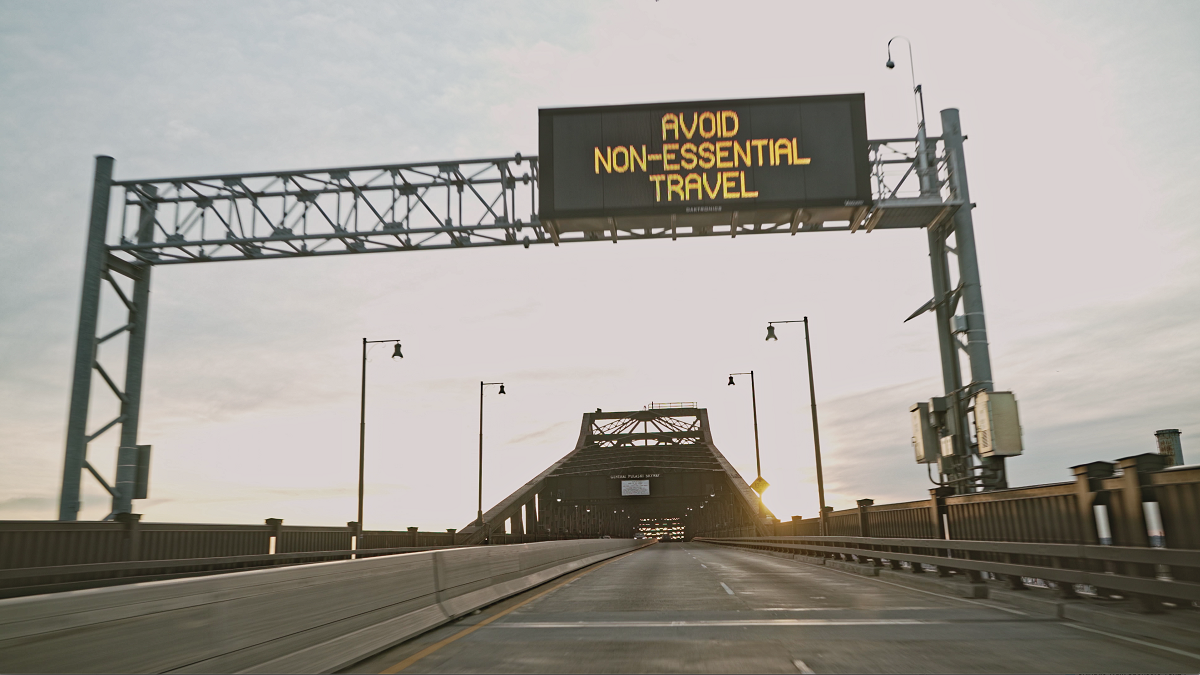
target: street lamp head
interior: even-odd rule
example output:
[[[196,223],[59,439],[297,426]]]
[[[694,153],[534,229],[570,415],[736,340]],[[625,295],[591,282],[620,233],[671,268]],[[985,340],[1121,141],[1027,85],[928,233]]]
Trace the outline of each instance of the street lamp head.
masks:
[[[499,394],[503,395],[506,394],[504,384],[500,384],[499,393]]]
[[[396,342],[394,346],[394,351],[391,358],[403,358],[403,355],[401,351],[401,346],[400,342]]]
[[[888,69],[892,69],[896,66],[895,65],[893,60],[889,58],[885,64]]]
[[[729,375],[728,384],[728,386],[732,386],[735,385],[735,381],[733,375]]]
[[[777,340],[777,337],[775,333],[775,329],[773,325],[768,325],[766,338],[765,339],[766,341],[773,340]]]

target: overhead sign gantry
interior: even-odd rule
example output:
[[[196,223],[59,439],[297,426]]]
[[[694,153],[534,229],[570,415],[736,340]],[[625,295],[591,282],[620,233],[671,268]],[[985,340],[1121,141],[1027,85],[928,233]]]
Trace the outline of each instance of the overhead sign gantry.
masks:
[[[836,231],[863,232],[893,228],[924,228],[928,233],[935,296],[918,311],[936,311],[947,413],[936,418],[941,454],[936,461],[944,482],[960,492],[1005,486],[1003,456],[980,457],[970,437],[968,411],[973,395],[993,388],[957,109],[942,110],[942,137],[926,137],[923,124],[915,138],[867,140],[863,94],[833,96],[691,102],[617,107],[543,110],[540,114],[540,155],[419,163],[114,181],[112,157],[97,157],[85,262],[59,514],[60,521],[77,519],[82,472],[87,469],[113,497],[110,517],[131,511],[132,500],[147,496],[149,446],[139,444],[138,431],[152,268],[181,264],[540,244]],[[114,428],[119,434],[116,478],[111,485],[87,459],[87,446]],[[96,373],[120,403],[118,415],[90,423],[92,376]],[[100,332],[99,307],[104,287],[127,313],[124,324]],[[125,377],[118,378],[103,367],[104,356],[125,338]],[[971,380],[963,385],[958,350],[969,355]]]

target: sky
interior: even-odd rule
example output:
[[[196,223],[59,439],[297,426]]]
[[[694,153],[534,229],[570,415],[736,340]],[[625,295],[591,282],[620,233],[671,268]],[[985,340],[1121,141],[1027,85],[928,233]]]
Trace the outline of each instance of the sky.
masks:
[[[889,37],[908,37],[933,134],[943,108],[961,110],[994,378],[1018,398],[1026,453],[1007,462],[1014,487],[1070,480],[1072,465],[1155,451],[1154,430],[1178,427],[1188,462],[1200,454],[1200,234],[1194,208],[1200,196],[1200,5],[1193,2],[814,3],[637,1],[599,3],[237,2],[0,2],[0,420],[0,520],[56,518],[94,155],[112,155],[117,179],[329,167],[536,154],[538,107],[864,92],[871,138],[915,135],[907,52],[885,69]],[[934,316],[903,320],[932,294],[925,236],[897,230],[427,252],[174,266],[156,270],[153,282],[140,442],[154,445],[149,498],[134,505],[147,521],[340,525],[355,518],[361,339],[403,338],[404,360],[377,346],[368,360],[366,522],[369,529],[462,527],[474,518],[479,381],[504,381],[508,394],[486,398],[484,509],[573,449],[585,410],[638,410],[652,401],[696,401],[708,409],[716,444],[747,480],[755,475],[749,386],[726,387],[727,374],[755,369],[766,504],[782,517],[817,514],[802,326],[781,326],[777,343],[763,341],[766,321],[810,318],[827,501],[840,510],[865,497],[880,503],[926,498],[931,484],[910,449],[909,406],[941,393]],[[116,440],[113,431],[92,443],[88,459],[112,480]],[[82,520],[108,514],[107,493],[85,476]],[[97,402],[90,429],[105,421]]]

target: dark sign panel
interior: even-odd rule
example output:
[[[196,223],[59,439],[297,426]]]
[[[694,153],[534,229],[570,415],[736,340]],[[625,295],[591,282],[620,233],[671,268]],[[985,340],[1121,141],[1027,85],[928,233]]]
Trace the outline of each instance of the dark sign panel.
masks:
[[[715,101],[540,110],[539,147],[541,197],[540,214],[542,220],[777,209],[860,206],[871,200],[864,95],[844,95]]]

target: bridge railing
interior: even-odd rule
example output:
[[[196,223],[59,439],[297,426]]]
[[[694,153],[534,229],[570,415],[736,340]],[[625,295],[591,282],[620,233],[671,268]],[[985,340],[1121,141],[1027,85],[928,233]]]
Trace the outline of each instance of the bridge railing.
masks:
[[[808,537],[706,538],[697,540],[713,544],[788,554],[816,559],[835,559],[900,570],[906,567],[915,573],[924,573],[924,566],[932,566],[943,577],[952,570],[962,572],[974,583],[984,583],[983,572],[1008,580],[1013,587],[1022,588],[1026,578],[1046,580],[1056,586],[1065,597],[1076,596],[1075,585],[1087,585],[1103,593],[1121,593],[1152,603],[1159,599],[1200,603],[1200,583],[1179,579],[1181,574],[1194,578],[1200,570],[1200,550],[1188,550],[1089,545],[867,537]]]
[[[874,504],[864,499],[857,508],[831,512],[827,517],[828,536],[857,536],[1145,547],[1200,548],[1200,466],[1166,468],[1162,455],[1144,454],[1109,462],[1095,462],[1074,467],[1075,481],[954,496],[943,488],[930,490],[930,499],[896,504]],[[773,526],[777,536],[818,536],[817,519],[796,519]],[[1194,571],[1184,571],[1183,576],[1200,582]]]
[[[284,526],[281,519],[268,519],[264,525],[215,524],[143,523],[136,515],[113,522],[0,521],[0,597],[25,594],[33,586],[56,590],[264,567],[349,558],[353,548],[355,529],[352,523],[343,527],[309,526]],[[444,548],[462,544],[462,537],[454,532],[423,532],[411,527],[406,531],[364,531],[364,550],[357,552],[358,557],[389,550],[399,552]]]
[[[130,561],[0,569],[0,598],[18,597],[186,577],[191,577],[311,563],[359,559],[424,551],[460,548],[465,546],[441,546],[405,547],[335,550],[295,553],[283,553],[137,561]]]

